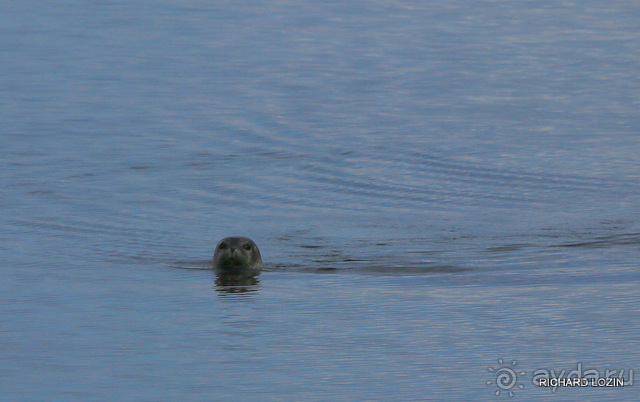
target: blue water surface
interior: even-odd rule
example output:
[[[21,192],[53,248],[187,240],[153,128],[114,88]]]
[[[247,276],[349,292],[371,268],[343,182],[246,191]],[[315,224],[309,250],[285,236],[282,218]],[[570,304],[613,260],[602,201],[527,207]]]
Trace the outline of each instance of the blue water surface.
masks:
[[[468,1],[141,1],[100,1],[7,2],[0,27],[0,275],[0,390],[6,400],[484,400],[497,399],[632,400],[640,397],[634,375],[640,368],[640,112],[640,5],[625,1],[550,1],[522,2]],[[219,281],[210,268],[215,243],[229,235],[248,235],[259,244],[266,267],[257,281],[231,286]],[[543,372],[593,371],[624,378],[626,387],[552,388],[535,386],[533,378]]]

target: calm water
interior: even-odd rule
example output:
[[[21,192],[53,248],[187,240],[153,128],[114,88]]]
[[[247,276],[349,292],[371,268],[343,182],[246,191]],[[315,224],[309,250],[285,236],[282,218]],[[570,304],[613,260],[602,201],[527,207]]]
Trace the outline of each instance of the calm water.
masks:
[[[421,2],[361,1],[8,2],[1,6],[0,73],[0,209],[0,390],[6,400],[70,399],[75,400],[322,400],[509,399],[509,392],[522,399],[639,399],[640,387],[640,5],[630,1],[481,2],[462,0]],[[256,283],[229,287],[217,281],[209,263],[216,241],[228,235],[248,235],[257,242],[268,267]],[[540,370],[578,370],[618,370],[631,387],[609,388],[539,388],[531,383]],[[508,385],[495,383],[508,368],[518,377]]]

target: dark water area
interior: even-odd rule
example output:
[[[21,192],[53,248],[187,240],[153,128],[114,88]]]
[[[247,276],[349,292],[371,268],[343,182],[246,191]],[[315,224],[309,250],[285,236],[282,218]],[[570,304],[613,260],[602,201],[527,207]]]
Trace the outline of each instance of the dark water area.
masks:
[[[507,399],[630,400],[640,397],[633,370],[640,370],[640,34],[640,5],[628,1],[540,2],[319,2],[253,1],[119,2],[9,2],[0,7],[0,150],[0,388],[6,400],[177,400],[416,400]],[[210,268],[216,241],[231,234],[249,236],[259,245],[266,268],[253,282],[222,284]],[[625,387],[539,387],[533,383],[544,372],[606,375],[625,378]]]

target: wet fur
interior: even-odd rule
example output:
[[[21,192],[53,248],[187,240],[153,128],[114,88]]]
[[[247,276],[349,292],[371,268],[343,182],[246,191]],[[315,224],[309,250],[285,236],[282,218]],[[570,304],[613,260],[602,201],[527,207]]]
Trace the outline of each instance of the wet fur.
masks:
[[[256,244],[251,239],[244,237],[228,237],[221,240],[216,247],[213,258],[213,264],[214,268],[218,273],[229,274],[258,275],[263,267],[263,264],[259,250]]]

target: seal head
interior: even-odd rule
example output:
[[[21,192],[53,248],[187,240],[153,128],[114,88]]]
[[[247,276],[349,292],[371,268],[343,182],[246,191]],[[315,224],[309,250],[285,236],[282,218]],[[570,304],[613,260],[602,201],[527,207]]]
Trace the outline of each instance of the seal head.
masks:
[[[216,247],[213,258],[213,265],[215,270],[221,273],[258,275],[263,266],[261,256],[257,245],[250,239],[246,237],[228,237],[221,240]]]

